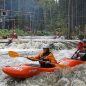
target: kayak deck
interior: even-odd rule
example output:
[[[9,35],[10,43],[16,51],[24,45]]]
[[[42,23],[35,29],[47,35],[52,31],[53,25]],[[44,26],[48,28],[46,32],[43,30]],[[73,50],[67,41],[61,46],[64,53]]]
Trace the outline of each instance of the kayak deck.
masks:
[[[73,67],[80,64],[82,64],[86,61],[76,60],[68,58],[63,58],[60,62],[59,64],[63,64],[70,67]]]
[[[68,58],[64,58],[60,61],[60,63],[56,65],[58,66],[51,68],[41,68],[39,65],[35,64],[25,64],[13,67],[9,66],[6,66],[2,68],[2,71],[6,74],[12,77],[17,78],[26,78],[34,76],[39,74],[43,72],[53,72],[60,69],[60,68],[64,68],[64,66],[71,67],[73,67],[80,64],[83,64],[85,61],[76,60]]]
[[[42,68],[38,66],[40,65],[35,65],[37,66],[33,65],[32,66],[28,64],[24,64],[22,65],[13,67],[9,66],[6,66],[2,68],[3,72],[8,75],[15,78],[25,78],[32,77],[32,76],[40,74],[42,72],[54,72],[56,69],[56,67],[50,68]]]

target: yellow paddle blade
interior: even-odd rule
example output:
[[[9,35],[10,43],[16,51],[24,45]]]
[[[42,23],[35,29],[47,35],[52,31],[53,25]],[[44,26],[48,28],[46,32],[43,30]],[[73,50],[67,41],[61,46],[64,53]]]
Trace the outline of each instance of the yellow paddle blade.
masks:
[[[64,68],[68,67],[68,66],[63,64],[59,64],[59,67]]]
[[[13,51],[9,51],[8,54],[9,56],[15,58],[20,56],[17,52]]]

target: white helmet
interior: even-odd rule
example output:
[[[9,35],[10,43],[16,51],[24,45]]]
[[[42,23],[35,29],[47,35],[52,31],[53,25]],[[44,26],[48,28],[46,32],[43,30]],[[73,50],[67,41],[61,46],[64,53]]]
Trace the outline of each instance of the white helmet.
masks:
[[[44,43],[43,48],[50,48],[49,44],[45,44]]]

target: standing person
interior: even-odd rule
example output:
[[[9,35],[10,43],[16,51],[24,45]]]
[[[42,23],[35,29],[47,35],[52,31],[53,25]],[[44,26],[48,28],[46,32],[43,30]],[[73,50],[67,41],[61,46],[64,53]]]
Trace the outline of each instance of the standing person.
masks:
[[[11,35],[11,38],[17,39],[17,34],[14,29]]]
[[[45,45],[43,48],[43,51],[39,53],[39,55],[33,57],[29,56],[27,58],[33,61],[39,61],[40,66],[45,68],[49,68],[54,67],[56,66],[57,62],[52,52],[50,52],[50,50],[49,45]]]

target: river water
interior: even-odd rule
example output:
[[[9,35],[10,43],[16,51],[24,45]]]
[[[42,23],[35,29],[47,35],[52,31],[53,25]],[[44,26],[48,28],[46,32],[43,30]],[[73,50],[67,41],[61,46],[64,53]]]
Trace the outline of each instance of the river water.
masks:
[[[38,62],[33,62],[22,57],[17,57],[19,58],[14,59],[10,57],[9,58],[8,51],[12,50],[24,55],[34,55],[41,51],[42,50],[42,46],[45,44],[49,44],[51,47],[51,49],[56,59],[60,61],[61,59],[65,57],[70,58],[76,50],[76,47],[75,49],[77,42],[78,44],[78,40],[72,40],[58,39],[54,39],[54,37],[53,36],[49,37],[45,36],[44,37],[32,36],[34,37],[26,36],[28,37],[24,36],[26,37],[19,37],[19,39],[12,41],[14,42],[7,46],[6,47],[6,43],[1,43],[0,46],[0,67],[3,68],[1,67],[9,65],[12,66],[23,64],[26,63],[33,63],[38,64]],[[30,78],[24,79],[26,80],[15,79],[9,76],[8,76],[5,74],[0,70],[0,86],[78,86],[76,85],[81,86],[86,86],[86,80],[85,76],[86,72],[85,69],[85,65],[81,65],[79,66],[71,69],[69,68],[62,69],[53,73],[44,73]],[[84,77],[81,78],[82,74]],[[4,40],[2,41],[6,41],[8,40]],[[79,70],[82,69],[84,70]]]

